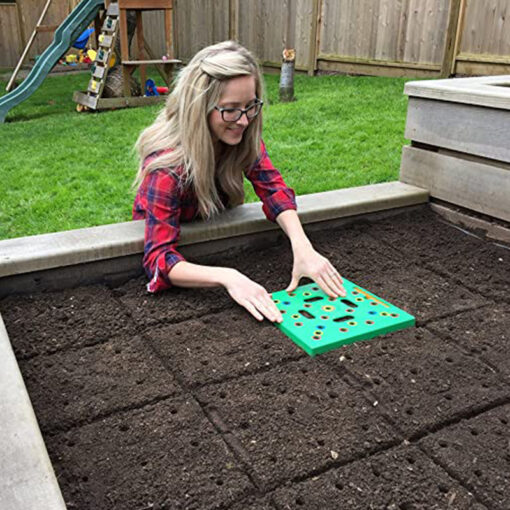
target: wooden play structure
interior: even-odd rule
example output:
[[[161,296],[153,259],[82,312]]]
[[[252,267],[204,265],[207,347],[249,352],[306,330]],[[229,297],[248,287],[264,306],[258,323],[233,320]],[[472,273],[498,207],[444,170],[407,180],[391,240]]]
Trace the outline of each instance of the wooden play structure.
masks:
[[[143,96],[133,96],[130,84],[132,74],[139,67],[142,90],[142,95],[147,77],[146,66],[154,65],[163,79],[167,87],[170,88],[175,66],[180,60],[175,59],[172,41],[172,18],[173,0],[118,0],[109,3],[98,39],[98,50],[95,62],[92,67],[92,75],[86,92],[76,91],[72,99],[77,103],[77,111],[90,110],[104,110],[153,104],[164,100],[165,95]],[[158,59],[144,38],[142,12],[152,10],[163,10],[165,23],[165,39],[166,55]],[[122,75],[122,85],[123,97],[102,97],[109,70],[109,64],[118,38],[120,42]],[[136,12],[136,46],[138,54],[137,60],[130,57],[128,33],[127,14],[128,10]]]

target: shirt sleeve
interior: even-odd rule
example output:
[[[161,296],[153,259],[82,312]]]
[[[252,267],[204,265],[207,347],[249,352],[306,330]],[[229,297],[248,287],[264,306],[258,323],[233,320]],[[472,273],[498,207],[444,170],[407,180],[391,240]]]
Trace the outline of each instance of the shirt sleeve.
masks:
[[[153,171],[146,176],[138,192],[133,209],[133,219],[145,219],[144,251],[143,264],[146,273],[150,280],[146,287],[149,292],[153,293],[172,287],[168,274],[176,263],[186,259],[176,250],[180,232],[180,196],[178,178],[162,169]]]
[[[261,140],[261,152],[259,157],[251,168],[246,172],[246,176],[251,182],[257,195],[261,200],[263,204],[262,209],[268,220],[275,222],[278,215],[282,212],[289,209],[296,210],[297,208],[294,191],[286,185],[279,171],[273,165],[268,155],[264,144]]]

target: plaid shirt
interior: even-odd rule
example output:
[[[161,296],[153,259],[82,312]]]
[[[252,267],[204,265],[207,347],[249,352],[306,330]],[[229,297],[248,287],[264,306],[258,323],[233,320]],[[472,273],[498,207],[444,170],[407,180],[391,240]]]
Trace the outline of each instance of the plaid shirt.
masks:
[[[133,220],[145,219],[145,240],[143,266],[150,280],[147,286],[147,291],[154,293],[172,286],[168,274],[176,263],[186,259],[176,250],[180,232],[180,223],[190,221],[198,217],[198,201],[194,190],[190,187],[184,188],[178,176],[178,172],[170,172],[164,168],[148,173],[139,187],[133,206]],[[296,210],[295,192],[287,187],[279,171],[275,169],[267,153],[265,146],[261,141],[261,151],[259,157],[250,169],[245,172],[246,177],[250,180],[256,193],[263,203],[262,208],[268,220],[275,222],[277,216],[285,210],[291,209]],[[144,165],[162,153],[158,152],[150,155],[144,160]],[[227,195],[219,190],[219,194],[223,204],[227,205]]]

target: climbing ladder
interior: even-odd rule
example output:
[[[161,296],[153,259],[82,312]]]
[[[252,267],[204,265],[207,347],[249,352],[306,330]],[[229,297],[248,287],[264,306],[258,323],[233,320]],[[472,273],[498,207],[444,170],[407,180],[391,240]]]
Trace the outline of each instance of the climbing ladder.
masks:
[[[84,106],[94,109],[97,109],[98,102],[101,97],[106,81],[111,57],[114,53],[116,40],[118,36],[120,23],[119,22],[119,7],[117,2],[109,4],[101,30],[101,32],[98,36],[98,49],[95,60],[91,69],[91,76],[86,93],[86,98],[83,103],[77,105],[78,112],[82,110]]]

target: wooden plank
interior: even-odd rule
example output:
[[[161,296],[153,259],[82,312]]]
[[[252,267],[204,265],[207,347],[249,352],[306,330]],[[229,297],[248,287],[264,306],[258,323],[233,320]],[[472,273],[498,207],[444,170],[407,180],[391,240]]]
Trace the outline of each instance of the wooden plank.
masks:
[[[403,148],[400,173],[400,180],[405,183],[427,189],[431,196],[505,221],[510,221],[510,210],[508,197],[510,196],[510,168],[498,167],[489,162],[468,160],[448,155],[407,146]]]
[[[165,60],[161,59],[147,59],[145,60],[130,60],[122,61],[123,66],[124,65],[142,65],[140,64],[149,65],[153,65],[160,64],[165,65],[176,64],[181,63],[181,61],[177,59],[169,59]]]
[[[404,77],[410,78],[413,77],[418,78],[437,77],[440,71],[418,67],[414,68],[408,65],[394,66],[390,66],[383,62],[379,65],[373,64],[367,64],[329,60],[321,60],[319,56],[318,65],[318,70],[322,71],[375,76]]]
[[[229,0],[229,39],[237,41],[239,36],[239,0]]]
[[[457,207],[448,206],[443,203],[431,202],[430,205],[431,209],[443,217],[448,221],[459,226],[473,231],[484,232],[486,238],[498,241],[506,242],[510,244],[510,228],[504,226],[500,224],[475,216],[466,213],[466,209],[461,209]]]
[[[312,9],[311,28],[308,63],[308,76],[314,76],[317,65],[317,57],[320,44],[320,37],[321,15],[323,3],[323,0],[312,0]]]
[[[335,55],[323,54],[319,54],[317,58],[323,61],[336,62],[341,63],[356,64],[368,66],[372,65],[380,67],[393,67],[424,70],[431,71],[439,71],[441,66],[434,64],[421,63],[401,62],[367,59]]]
[[[508,64],[499,63],[477,62],[470,62],[457,61],[456,68],[456,73],[461,75],[472,76],[480,76],[493,75],[510,74],[510,58]]]
[[[38,33],[51,32],[55,32],[59,25],[43,25],[36,27],[36,29],[35,29]]]
[[[21,23],[18,22],[18,11],[15,4],[7,5],[0,5],[0,67],[6,67],[11,68],[15,66],[25,46],[22,42],[22,36],[20,32]]]
[[[410,97],[409,101],[405,135],[408,139],[430,145],[510,163],[510,112],[505,110],[466,104],[434,100],[414,97]]]
[[[119,9],[130,9],[134,10],[138,9],[145,10],[151,10],[172,9],[172,0],[119,0]]]
[[[462,0],[450,0],[448,20],[443,58],[441,68],[441,77],[449,77],[452,69],[454,66],[455,55],[454,51],[457,38],[457,32],[459,28],[459,19],[461,8],[461,4]]]
[[[452,61],[451,64],[450,75],[455,75],[456,71],[456,57],[460,50],[460,45],[462,38],[464,34],[465,18],[466,0],[461,0],[459,13],[458,18],[458,25],[454,44]]]

